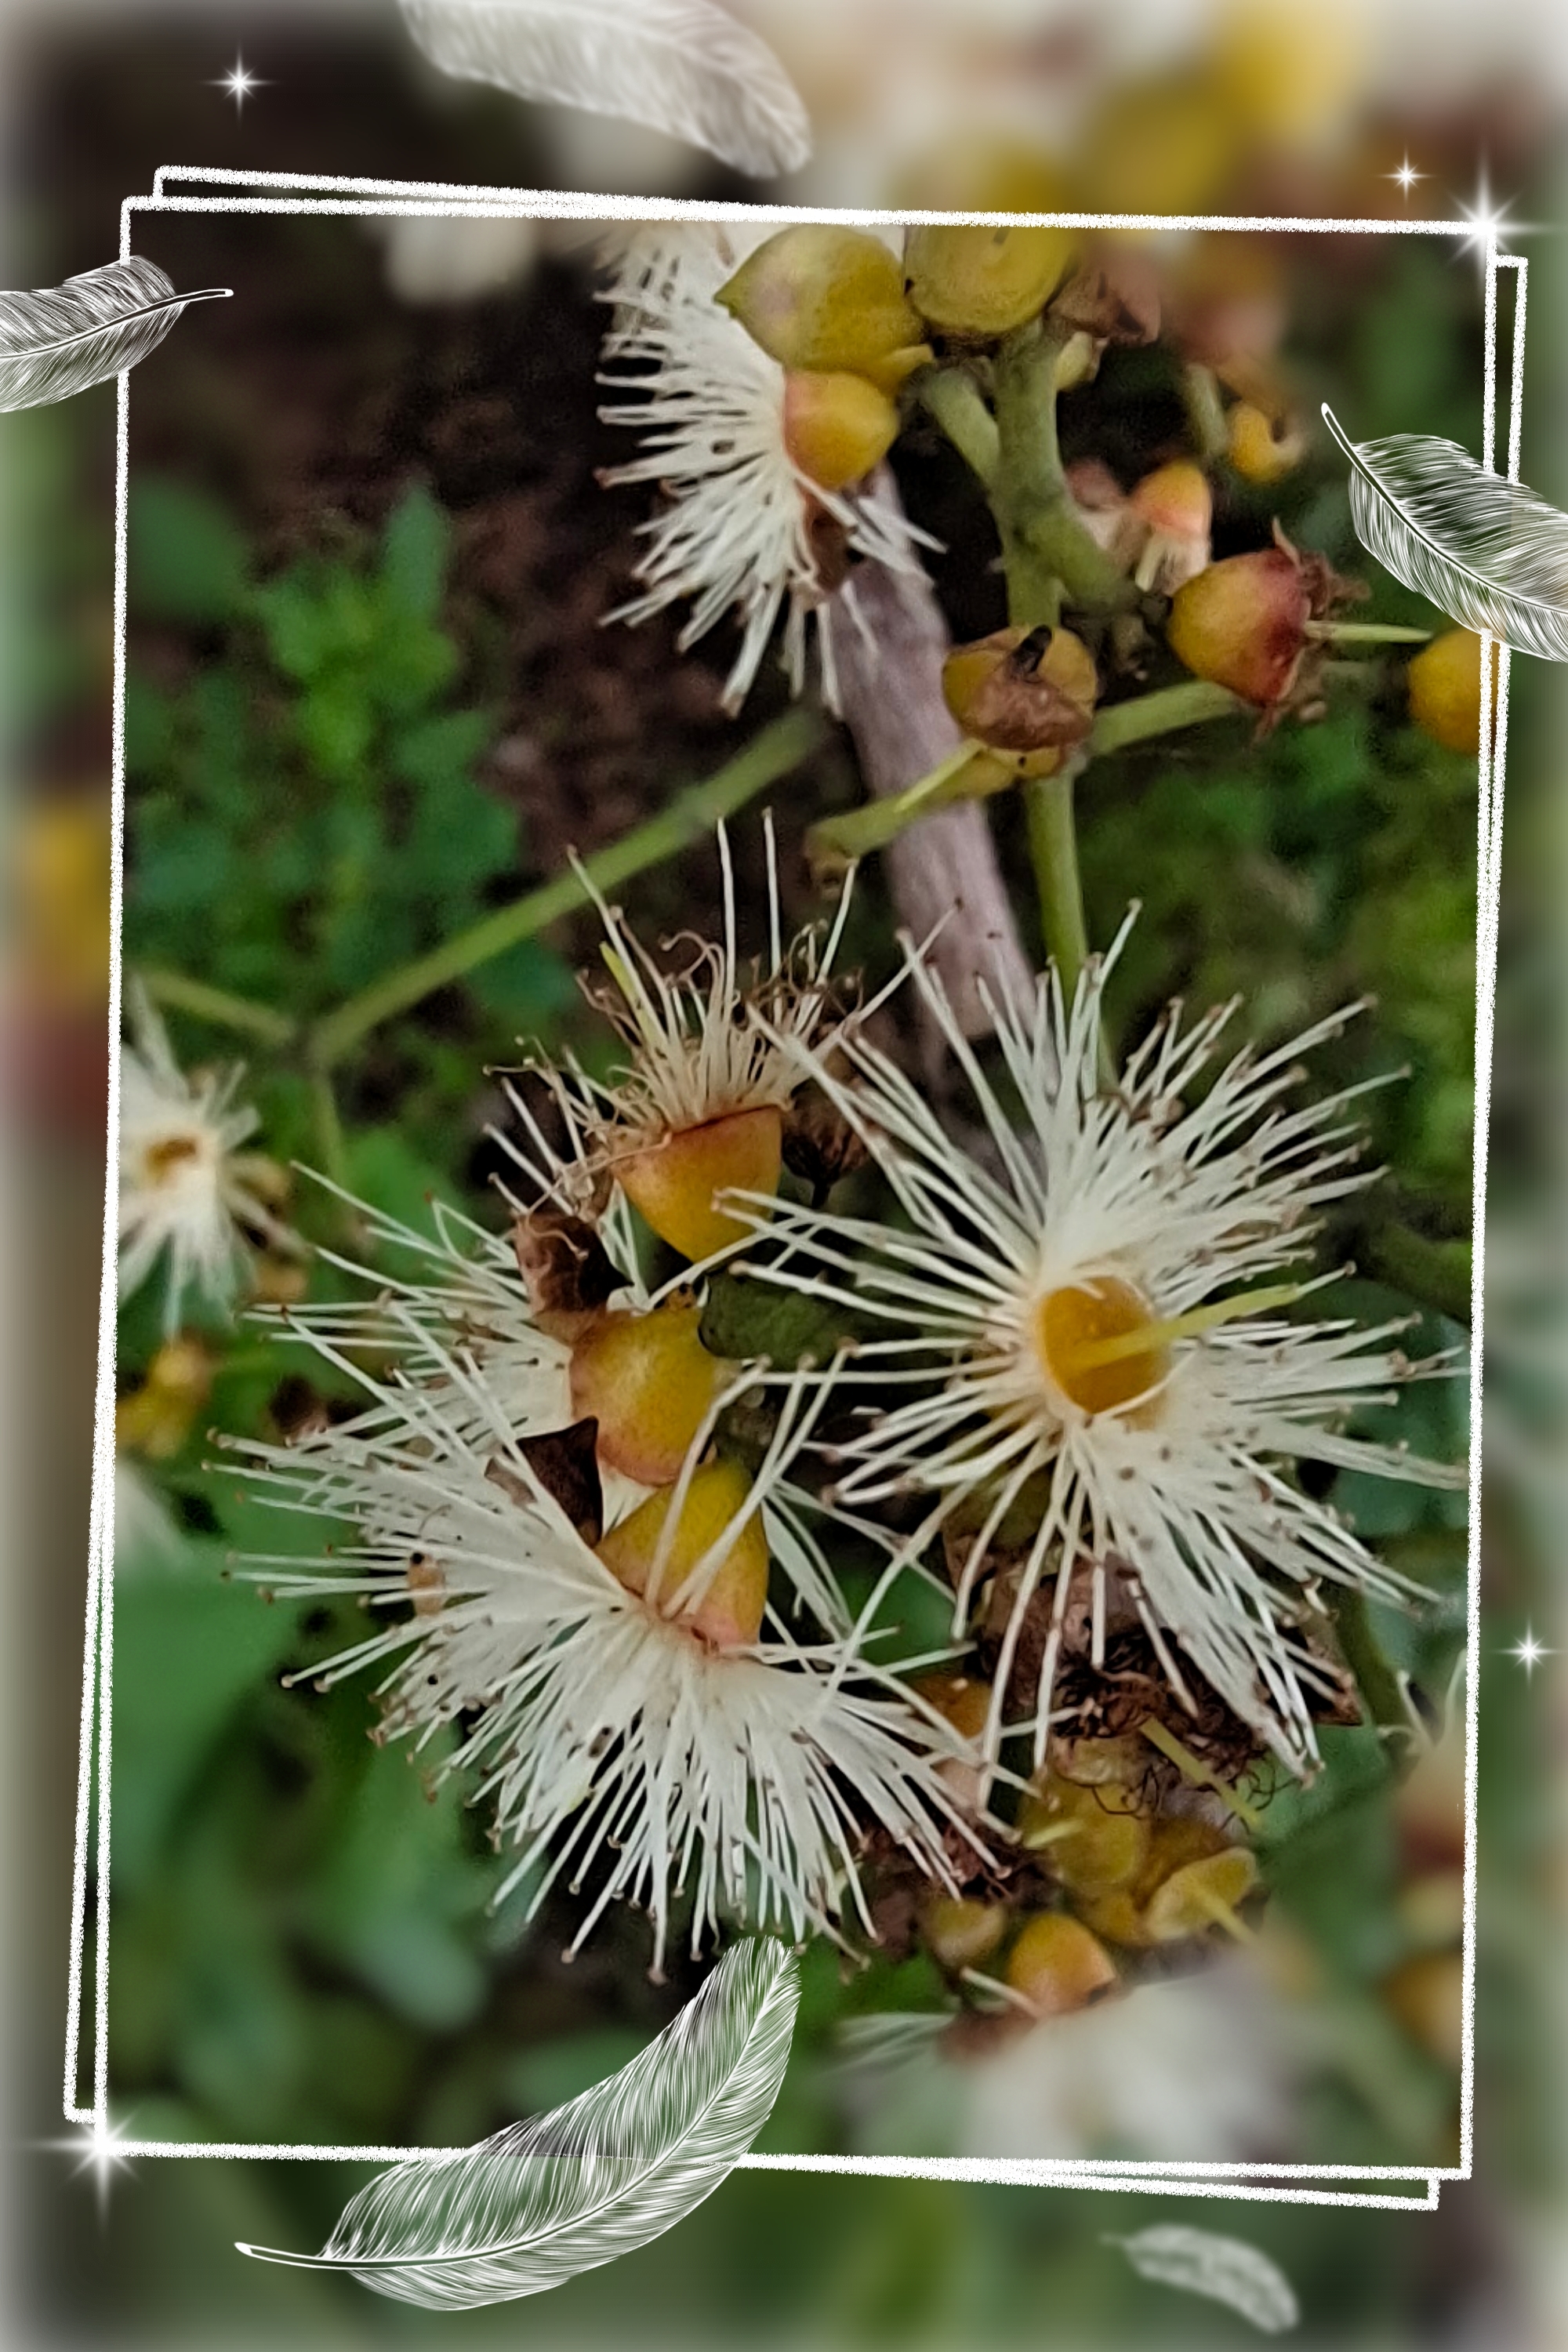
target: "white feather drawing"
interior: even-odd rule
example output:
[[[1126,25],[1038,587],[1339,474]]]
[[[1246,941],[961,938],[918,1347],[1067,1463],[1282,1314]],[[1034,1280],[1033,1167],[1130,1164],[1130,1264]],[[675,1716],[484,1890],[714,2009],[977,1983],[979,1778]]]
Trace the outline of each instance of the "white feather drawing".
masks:
[[[1552,660],[1568,660],[1568,518],[1527,488],[1484,470],[1459,445],[1439,438],[1405,434],[1353,445],[1326,404],[1323,418],[1352,465],[1352,515],[1358,539],[1380,563],[1465,627],[1498,637],[1517,651]]]
[[[489,82],[520,96],[626,118],[702,147],[752,177],[767,177],[798,169],[812,152],[809,117],[794,84],[769,47],[710,0],[403,0],[404,13],[416,42],[438,67],[454,76]]]
[[[1225,2303],[1267,2333],[1283,2333],[1298,2324],[1300,2310],[1290,2283],[1274,2263],[1247,2242],[1181,2225],[1160,2225],[1126,2237],[1110,2237],[1106,2242],[1120,2245],[1132,2267],[1146,2278]]]
[[[231,289],[213,288],[180,295],[161,268],[134,257],[72,277],[58,289],[0,293],[0,412],[60,401],[135,364],[161,341],[189,302],[226,297]]]
[[[507,2127],[472,2148],[408,2160],[380,2175],[350,2202],[320,2255],[305,2256],[242,2243],[239,2251],[270,2262],[348,2272],[379,2294],[434,2309],[468,2308],[537,2294],[636,2248],[668,2229],[716,2189],[752,2143],[773,2105],[788,2058],[799,1990],[798,1961],[776,1938],[754,1938],[732,1948],[680,2015],[624,2070],[547,2116]]]

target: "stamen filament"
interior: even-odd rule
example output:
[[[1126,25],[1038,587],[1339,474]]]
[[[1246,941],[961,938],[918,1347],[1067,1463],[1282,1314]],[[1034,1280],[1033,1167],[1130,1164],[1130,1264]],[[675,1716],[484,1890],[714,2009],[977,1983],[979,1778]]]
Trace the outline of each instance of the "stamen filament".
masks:
[[[1150,1716],[1139,1727],[1140,1733],[1173,1763],[1191,1784],[1211,1790],[1221,1796],[1229,1809],[1250,1830],[1256,1833],[1262,1826],[1262,1815],[1214,1770],[1194,1755],[1157,1718]]]
[[[1154,1355],[1174,1340],[1193,1336],[1246,1315],[1295,1303],[1305,1293],[1303,1285],[1283,1284],[1261,1288],[1193,1309],[1179,1317],[1142,1323],[1115,1336],[1069,1344],[1059,1352],[1060,1370],[1074,1374],[1141,1355]]]

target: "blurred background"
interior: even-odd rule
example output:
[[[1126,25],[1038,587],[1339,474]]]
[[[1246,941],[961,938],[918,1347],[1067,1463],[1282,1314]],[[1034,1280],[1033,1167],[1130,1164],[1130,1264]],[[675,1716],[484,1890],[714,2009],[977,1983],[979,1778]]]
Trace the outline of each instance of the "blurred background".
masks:
[[[1567,1664],[1546,1654],[1531,1673],[1510,1654],[1531,1632],[1562,1653],[1563,681],[1515,662],[1491,1172],[1476,2179],[1446,2188],[1437,2217],[851,2179],[736,2175],[690,2221],[520,2315],[503,2307],[443,2326],[351,2284],[261,2268],[231,2242],[318,2244],[362,2174],[349,2167],[141,2160],[100,2196],[57,2141],[103,1179],[114,394],[0,419],[0,715],[5,724],[5,1927],[10,2339],[25,2346],[491,2340],[524,2326],[571,2345],[644,2335],[712,2342],[1207,2346],[1241,2342],[1247,2324],[1138,2279],[1102,2241],[1156,2221],[1184,2219],[1263,2245],[1290,2274],[1321,2345],[1551,2347],[1567,2334],[1561,1962]],[[300,1015],[416,951],[711,772],[781,703],[765,684],[737,729],[719,711],[724,646],[678,660],[671,629],[598,626],[626,588],[639,505],[591,483],[617,436],[582,442],[600,326],[578,257],[520,226],[144,219],[136,240],[182,286],[224,284],[241,298],[191,315],[137,377],[128,742],[134,814],[128,942]],[[818,138],[813,164],[775,190],[636,127],[535,107],[441,79],[388,6],[34,6],[0,18],[4,284],[51,286],[116,251],[120,200],[166,163],[840,204],[1037,201],[1046,173],[1085,205],[1135,209],[1434,217],[1484,200],[1527,225],[1568,221],[1568,58],[1548,12],[1049,6],[1047,0],[746,0],[807,100]],[[613,1942],[570,1971],[484,1908],[489,1872],[451,1801],[427,1808],[395,1755],[371,1751],[363,1692],[325,1702],[275,1687],[277,1669],[332,1633],[255,1607],[209,1572],[245,1534],[203,1489],[200,1428],[241,1423],[261,1378],[241,1352],[226,1388],[141,1421],[148,1491],[174,1496],[181,1563],[152,1560],[126,1594],[121,1735],[136,1755],[116,1800],[115,2107],[139,2134],[330,2141],[477,2137],[512,2114],[549,2105],[625,2061],[690,1988],[645,1984]],[[1473,770],[1403,725],[1398,683],[1259,749],[1240,731],[1151,765],[1131,761],[1087,831],[1096,930],[1116,915],[1133,861],[1148,908],[1119,1015],[1131,1022],[1175,984],[1200,999],[1244,986],[1281,1034],[1327,1002],[1373,988],[1416,1082],[1380,1114],[1378,1150],[1440,1251],[1466,1231],[1470,1109]],[[1192,2131],[1317,2161],[1451,2161],[1456,2061],[1456,1856],[1442,1759],[1390,1816],[1380,1804],[1306,1844],[1289,1905],[1302,1952],[1340,1972],[1361,2037],[1292,2060],[1244,2004],[1192,2021],[1203,2063],[1178,2082],[1122,2036],[1118,2112],[1193,2102]],[[1422,430],[1479,444],[1479,272],[1458,239],[1249,253],[1249,290],[1279,303],[1302,383],[1360,434]],[[590,937],[581,925],[485,967],[360,1057],[344,1081],[351,1181],[395,1214],[427,1189],[482,1201],[493,1097],[475,1074],[520,1033],[584,1042],[572,971]],[[1519,236],[1533,269],[1524,477],[1568,507],[1566,269],[1550,226]],[[1278,497],[1221,514],[1244,544],[1276,506],[1293,534],[1363,576],[1337,469],[1321,448]],[[960,630],[987,626],[942,452],[914,447],[902,463],[911,506],[951,538],[937,576]],[[317,1105],[285,1058],[251,1054],[269,1149],[321,1158]],[[855,2114],[794,2076],[768,2146],[868,2144]],[[713,901],[712,859],[693,852],[637,901],[649,924]],[[1147,455],[1151,388],[1135,373],[1102,389],[1126,474]],[[1422,1549],[1447,1592],[1463,1568],[1450,1525],[1378,1533]],[[853,772],[831,745],[800,784],[815,810],[848,803]],[[399,775],[404,826],[388,835],[352,779],[384,765]],[[229,1059],[236,1041],[175,1019],[183,1059]],[[807,2029],[824,2031],[842,2005],[835,1971],[808,1989]],[[297,794],[290,866],[269,823],[269,793]],[[1268,2068],[1269,2098],[1233,2118],[1221,2095]],[[155,1317],[121,1333],[141,1379],[156,1353]],[[221,85],[242,56],[260,84],[242,106]],[[1369,743],[1381,797],[1370,816],[1354,798]],[[1379,618],[1420,617],[1380,578]]]

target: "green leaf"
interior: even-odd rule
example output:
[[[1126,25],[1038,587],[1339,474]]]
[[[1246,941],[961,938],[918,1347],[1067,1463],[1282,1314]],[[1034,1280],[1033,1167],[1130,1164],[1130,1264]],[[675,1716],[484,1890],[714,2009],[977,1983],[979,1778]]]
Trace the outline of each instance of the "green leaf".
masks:
[[[265,1603],[253,1587],[220,1580],[226,1548],[193,1542],[188,1567],[180,1575],[126,1579],[115,1596],[115,1657],[113,1849],[116,1889],[132,1889],[148,1874],[173,1832],[183,1804],[197,1785],[238,1698],[280,1665],[298,1635],[293,1608]]]
[[[792,1369],[805,1362],[826,1363],[845,1340],[856,1335],[856,1317],[843,1306],[727,1271],[711,1279],[700,1332],[703,1345],[717,1356],[742,1360],[766,1359],[776,1366]]]
[[[410,616],[434,621],[440,609],[450,533],[449,520],[424,485],[412,483],[387,520],[383,541],[381,582],[385,603]]]
[[[247,551],[245,541],[224,509],[207,496],[176,480],[155,476],[134,478],[130,485],[128,516],[129,600],[133,612],[147,618],[214,625],[230,619],[241,609],[247,596]]]

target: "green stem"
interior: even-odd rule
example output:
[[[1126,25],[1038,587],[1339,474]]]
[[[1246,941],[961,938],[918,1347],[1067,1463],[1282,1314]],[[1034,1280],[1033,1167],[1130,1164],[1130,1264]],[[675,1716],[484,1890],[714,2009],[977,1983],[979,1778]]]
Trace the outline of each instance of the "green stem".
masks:
[[[1189,425],[1202,463],[1212,463],[1226,455],[1229,443],[1229,428],[1214,371],[1191,362],[1183,368],[1181,383],[1182,397]]]
[[[1395,645],[1429,643],[1433,631],[1399,625],[1370,623],[1308,622],[1305,635],[1315,641],[1341,645]]]
[[[1360,1247],[1370,1271],[1453,1321],[1468,1326],[1472,1308],[1472,1263],[1470,1243],[1458,1239],[1435,1241],[1397,1222],[1384,1221],[1369,1226]]]
[[[794,709],[769,726],[740,755],[706,782],[680,792],[655,816],[616,842],[506,908],[495,911],[426,954],[382,977],[321,1022],[310,1040],[310,1059],[317,1068],[327,1071],[375,1026],[467,972],[539,932],[587,902],[594,888],[605,893],[677,854],[798,765],[823,738],[822,721],[812,713]]]
[[[1227,689],[1205,680],[1191,679],[1099,710],[1086,747],[1090,757],[1105,756],[1136,743],[1214,719],[1247,711],[1248,706]]]
[[[882,848],[926,814],[956,802],[987,797],[1016,781],[1013,764],[992,755],[972,740],[966,740],[930,772],[900,793],[867,803],[843,814],[821,820],[807,829],[805,845],[812,868],[820,877],[840,873],[872,850]]]
[[[1099,547],[1075,510],[1062,467],[1056,422],[1057,371],[1067,336],[1037,321],[1008,338],[996,354],[995,416],[1000,444],[999,466],[992,502],[1001,536],[1012,623],[1026,628],[1058,624],[1063,601],[1087,611],[1110,612],[1129,607],[1137,600],[1134,585]]]
[[[1335,1587],[1329,1601],[1341,1647],[1356,1685],[1367,1717],[1388,1743],[1397,1737],[1405,1740],[1410,1755],[1396,1760],[1401,1764],[1415,1760],[1415,1738],[1410,1706],[1398,1676],[1386,1658],[1373,1629],[1364,1594],[1353,1586]]]
[[[1028,780],[1024,788],[1027,832],[1046,946],[1057,967],[1064,994],[1069,1003],[1089,951],[1080,879],[1074,818],[1072,773],[1066,767],[1051,776]]]
[[[351,1190],[348,1149],[331,1074],[323,1066],[311,1067],[310,1084],[322,1173],[343,1191]]]
[[[191,1014],[195,1018],[253,1036],[261,1043],[278,1047],[288,1044],[295,1035],[296,1024],[292,1019],[264,1005],[233,994],[170,970],[140,968],[139,976],[153,1003]]]
[[[989,493],[994,486],[998,471],[1000,446],[997,425],[976,383],[967,370],[960,367],[932,367],[913,378],[913,392]]]
[[[932,809],[961,800],[987,797],[1014,781],[1014,770],[1001,759],[984,764],[980,747],[969,741],[902,793],[865,803],[849,812],[819,821],[806,832],[806,849],[813,865],[825,873],[837,872],[868,853],[884,847]],[[1082,751],[1085,758],[1107,756],[1136,743],[1210,720],[1247,711],[1247,706],[1226,688],[1194,678],[1100,710]]]

